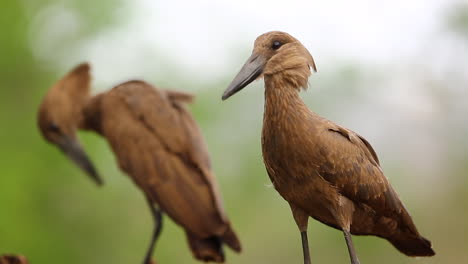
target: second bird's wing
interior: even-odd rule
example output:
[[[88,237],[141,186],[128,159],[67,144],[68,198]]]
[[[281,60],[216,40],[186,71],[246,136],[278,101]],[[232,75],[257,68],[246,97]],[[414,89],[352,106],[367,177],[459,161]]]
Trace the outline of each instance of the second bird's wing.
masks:
[[[204,142],[199,140],[198,128],[192,129],[197,126],[189,114],[182,111],[175,106],[164,92],[155,89],[147,83],[136,81],[131,81],[118,86],[112,90],[107,103],[112,109],[109,114],[115,118],[106,118],[108,138],[119,159],[119,164],[152,199],[175,221],[200,237],[204,237],[223,233],[227,227],[224,215],[219,199],[209,164],[208,154],[204,150]],[[110,124],[111,119],[117,120]]]
[[[210,188],[214,199],[215,205],[218,209],[220,215],[224,221],[227,221],[227,217],[224,212],[223,204],[220,192],[213,172],[211,167],[211,163],[206,143],[200,130],[196,122],[186,108],[185,103],[193,101],[193,98],[179,92],[165,90],[171,100],[175,109],[179,112],[180,123],[187,138],[189,146],[187,150],[191,161],[195,163],[202,173],[203,176],[206,183]]]

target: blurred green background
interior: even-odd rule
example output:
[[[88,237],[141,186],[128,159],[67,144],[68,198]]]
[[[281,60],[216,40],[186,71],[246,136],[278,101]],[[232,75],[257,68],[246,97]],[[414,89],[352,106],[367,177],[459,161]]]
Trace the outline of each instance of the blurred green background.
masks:
[[[255,36],[264,32],[234,33],[241,40],[228,46],[230,57],[214,64],[208,59],[211,68],[221,66],[219,72],[200,78],[195,70],[189,73],[183,57],[165,53],[163,47],[147,45],[132,25],[143,11],[133,1],[51,0],[4,0],[0,4],[0,252],[26,255],[32,264],[49,263],[140,263],[150,237],[152,219],[142,195],[126,175],[118,170],[113,156],[104,140],[92,133],[79,134],[87,151],[105,179],[105,187],[98,188],[54,147],[45,143],[39,134],[36,124],[36,111],[43,95],[52,84],[78,63],[88,60],[95,68],[94,92],[102,91],[123,80],[131,78],[144,78],[160,87],[175,88],[196,93],[198,98],[191,108],[205,135],[228,213],[242,241],[244,250],[239,256],[227,250],[227,263],[302,263],[300,236],[287,205],[271,186],[261,158],[260,139],[263,109],[263,82],[258,82],[226,102],[221,102],[220,95],[249,53]],[[384,240],[373,237],[353,237],[361,263],[468,263],[468,142],[468,105],[468,5],[462,1],[448,1],[428,40],[411,54],[395,54],[393,59],[385,63],[363,63],[356,59],[324,59],[312,49],[314,44],[304,43],[316,57],[319,73],[311,77],[309,90],[302,97],[313,110],[365,136],[376,148],[386,174],[406,205],[422,234],[432,241],[437,254],[434,258],[414,259],[403,256]],[[345,241],[340,232],[311,220],[309,227],[310,246],[314,263],[348,263]],[[157,263],[197,263],[192,258],[182,230],[165,217],[165,226],[155,252]],[[180,36],[180,40],[215,49],[216,43],[197,39],[193,34],[189,39]],[[191,63],[193,69],[203,71],[205,60]],[[315,38],[316,44],[327,37],[311,28],[309,33],[324,36]],[[176,34],[168,24],[163,34]],[[157,13],[175,17],[178,13],[168,14],[162,9]],[[181,23],[192,23],[180,16]]]

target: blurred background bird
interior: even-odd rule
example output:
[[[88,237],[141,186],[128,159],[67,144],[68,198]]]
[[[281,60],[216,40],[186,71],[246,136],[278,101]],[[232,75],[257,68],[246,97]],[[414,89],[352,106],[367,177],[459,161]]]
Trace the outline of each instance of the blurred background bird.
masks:
[[[298,40],[284,32],[274,31],[263,34],[256,39],[252,54],[223,94],[222,99],[226,100],[258,78],[265,78],[265,107],[262,137],[262,147],[264,162],[269,176],[275,188],[289,204],[301,234],[305,264],[311,264],[307,234],[308,218],[312,217],[321,222],[343,231],[352,264],[359,264],[350,233],[357,235],[373,235],[385,238],[403,253],[409,256],[431,256],[435,254],[431,247],[431,242],[421,236],[398,196],[383,173],[376,153],[368,141],[354,132],[338,125],[310,111],[299,96],[300,91],[307,88],[311,70],[316,71],[315,63],[310,53]]]
[[[94,179],[98,179],[96,172],[77,140],[76,131],[80,129],[95,131],[106,138],[116,156],[120,168],[127,173],[144,193],[154,218],[155,226],[152,238],[143,263],[149,263],[156,239],[161,231],[161,223],[162,217],[159,208],[166,213],[177,223],[185,229],[188,242],[195,258],[204,261],[224,262],[225,258],[222,245],[225,244],[240,253],[241,246],[237,236],[232,229],[224,210],[215,177],[211,169],[210,158],[200,131],[195,121],[184,105],[193,101],[193,96],[186,93],[167,90],[160,90],[142,81],[131,81],[123,83],[106,92],[90,97],[90,68],[88,64],[81,64],[54,85],[46,95],[39,109],[38,122],[40,130],[47,141],[58,146],[64,153]]]

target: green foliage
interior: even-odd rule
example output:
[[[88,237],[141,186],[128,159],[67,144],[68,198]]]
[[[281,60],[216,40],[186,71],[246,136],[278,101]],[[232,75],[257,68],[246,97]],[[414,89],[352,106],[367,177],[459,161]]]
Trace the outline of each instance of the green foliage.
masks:
[[[468,5],[466,4],[460,4],[459,7],[453,9],[450,16],[448,20],[449,28],[457,32],[461,35],[465,37],[468,37]]]

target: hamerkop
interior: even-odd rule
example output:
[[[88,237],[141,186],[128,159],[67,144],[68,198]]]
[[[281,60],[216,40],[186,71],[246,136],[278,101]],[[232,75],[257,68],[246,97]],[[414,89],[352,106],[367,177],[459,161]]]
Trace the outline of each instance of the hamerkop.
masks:
[[[188,242],[195,258],[205,261],[224,262],[223,244],[227,245],[237,252],[241,251],[241,245],[223,209],[219,191],[211,166],[205,142],[195,121],[184,105],[193,101],[193,96],[187,93],[157,89],[142,81],[130,81],[119,85],[109,91],[90,97],[89,91],[90,83],[90,68],[87,63],[78,66],[50,89],[39,109],[39,127],[46,140],[56,145],[96,180],[96,173],[77,140],[76,129],[92,130],[106,138],[117,158],[120,168],[127,173],[144,193],[155,219],[155,227],[150,245],[147,252],[144,264],[149,263],[156,239],[161,229],[161,209],[185,230]]]
[[[350,235],[375,235],[386,239],[400,251],[409,256],[431,256],[435,254],[429,241],[420,235],[409,214],[383,173],[376,153],[368,142],[361,136],[324,118],[309,110],[298,95],[302,87],[306,90],[311,69],[316,70],[314,60],[305,47],[297,40],[287,33],[274,31],[263,34],[256,39],[252,54],[222,96],[223,101],[242,89],[254,80],[263,77],[265,82],[265,107],[262,136],[262,148],[265,167],[275,188],[290,205],[293,215],[301,233],[304,258],[304,263],[311,263],[307,239],[307,228],[309,215],[325,224],[343,231],[352,263],[359,264]]]

